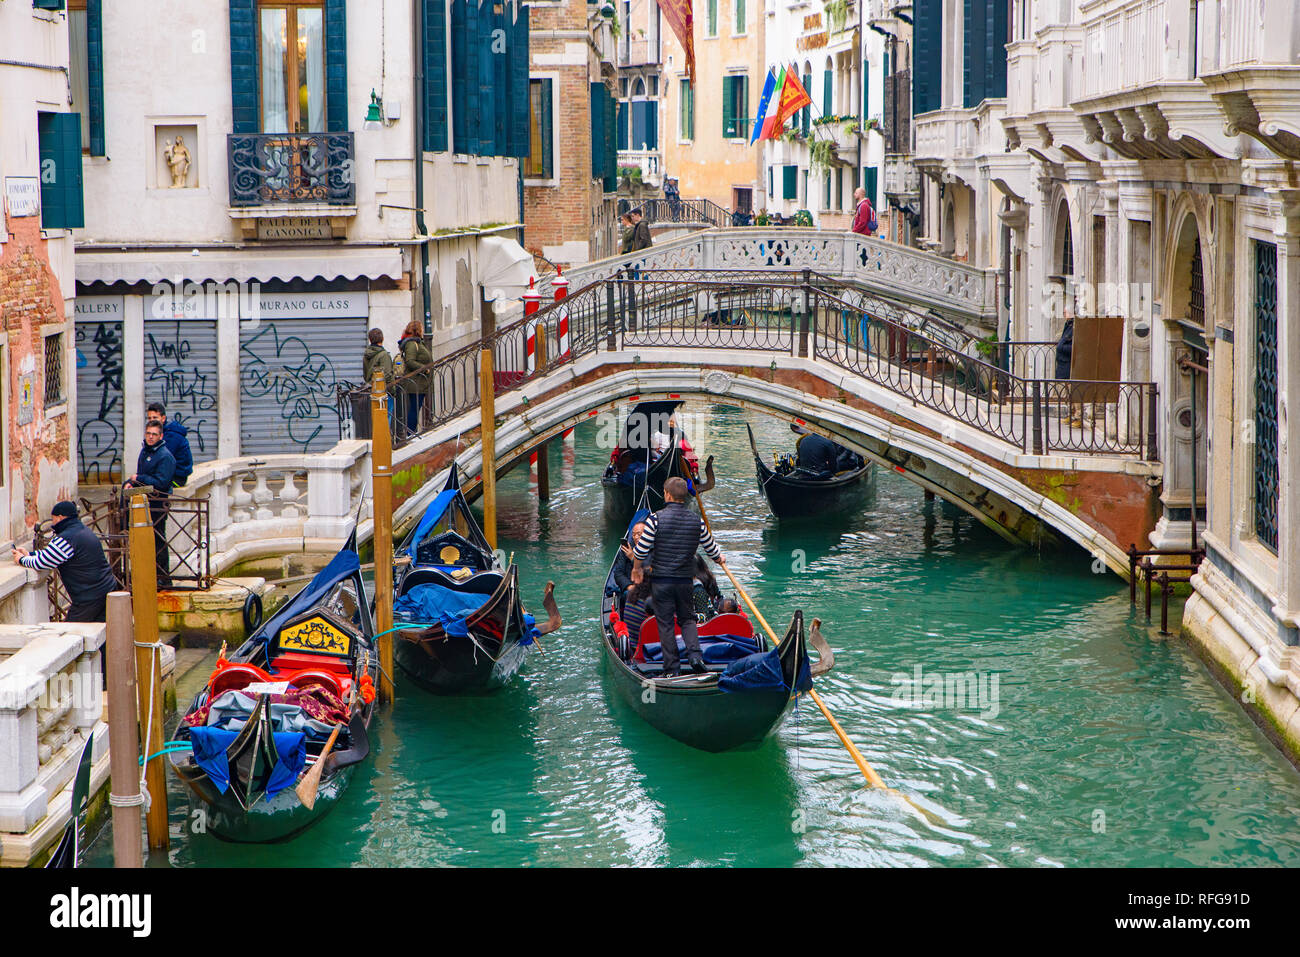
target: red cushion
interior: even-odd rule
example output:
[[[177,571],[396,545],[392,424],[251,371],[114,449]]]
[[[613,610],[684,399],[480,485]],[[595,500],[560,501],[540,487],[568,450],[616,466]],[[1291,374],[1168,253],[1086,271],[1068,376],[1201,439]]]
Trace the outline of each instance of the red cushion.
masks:
[[[272,663],[274,668],[281,672],[307,669],[327,671],[339,675],[350,675],[352,670],[351,664],[348,659],[344,658],[299,652],[285,652],[276,656]]]
[[[745,616],[735,613],[728,613],[716,616],[705,623],[698,626],[698,634],[702,637],[713,635],[732,635],[740,637],[754,638],[753,626]],[[639,634],[637,647],[632,659],[637,662],[645,662],[645,648],[648,644],[660,642],[657,618],[651,617],[643,621]],[[675,626],[675,635],[681,635],[680,626]]]

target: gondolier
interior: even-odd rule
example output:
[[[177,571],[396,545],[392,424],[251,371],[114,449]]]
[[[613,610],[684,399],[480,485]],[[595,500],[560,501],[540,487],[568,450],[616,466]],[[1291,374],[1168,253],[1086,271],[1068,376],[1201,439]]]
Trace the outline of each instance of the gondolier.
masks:
[[[663,677],[678,674],[679,666],[675,636],[674,619],[680,628],[691,668],[696,674],[706,671],[698,638],[693,597],[696,551],[700,548],[719,565],[725,565],[725,559],[700,515],[691,510],[687,504],[689,489],[684,479],[676,475],[664,483],[665,507],[647,518],[645,529],[634,549],[633,581],[639,583],[644,579],[644,562],[650,558],[652,595],[663,655]]]
[[[71,622],[105,622],[106,596],[118,588],[118,583],[106,559],[99,538],[79,520],[76,505],[70,501],[60,501],[52,508],[53,538],[46,546],[30,554],[19,546],[13,549],[13,559],[23,567],[58,571],[71,603],[64,619]]]

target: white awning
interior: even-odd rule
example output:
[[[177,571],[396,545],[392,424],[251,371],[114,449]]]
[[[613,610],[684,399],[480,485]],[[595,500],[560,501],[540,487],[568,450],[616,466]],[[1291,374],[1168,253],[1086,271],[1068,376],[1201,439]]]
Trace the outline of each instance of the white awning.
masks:
[[[151,283],[178,281],[205,282],[335,279],[382,278],[400,280],[403,274],[401,249],[397,247],[325,247],[318,249],[200,249],[196,251],[106,250],[77,250],[75,256],[75,276],[78,283],[146,282]]]
[[[501,298],[518,299],[536,277],[533,256],[514,240],[499,236],[487,236],[479,239],[479,272],[485,298],[490,301]]]

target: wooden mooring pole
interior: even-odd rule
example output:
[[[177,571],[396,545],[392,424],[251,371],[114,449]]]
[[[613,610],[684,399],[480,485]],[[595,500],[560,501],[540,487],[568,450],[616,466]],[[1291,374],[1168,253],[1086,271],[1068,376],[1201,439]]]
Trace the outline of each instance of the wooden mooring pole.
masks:
[[[142,491],[132,496],[130,511],[131,586],[134,621],[135,666],[138,715],[146,758],[162,751],[163,731],[162,667],[157,614],[157,571],[154,527],[147,497]],[[145,780],[151,798],[146,817],[149,850],[165,849],[169,845],[167,801],[164,758],[160,755],[147,762]]]
[[[373,377],[371,400],[372,430],[372,491],[373,513],[374,580],[378,654],[381,668],[379,687],[380,703],[392,703],[394,696],[393,677],[394,671],[392,630],[393,625],[392,506],[392,444],[388,413],[389,398],[382,370],[376,369]]]
[[[492,349],[485,349],[480,352],[480,388],[482,467],[482,490],[484,514],[483,531],[490,546],[495,550],[497,543],[496,503],[495,422],[494,399],[495,382]]]
[[[113,690],[108,699],[108,714],[110,749],[112,823],[114,866],[121,868],[139,868],[143,866],[141,834],[139,775],[139,738],[135,709],[137,690],[134,648],[134,631],[130,592],[112,592],[107,597],[107,682]]]

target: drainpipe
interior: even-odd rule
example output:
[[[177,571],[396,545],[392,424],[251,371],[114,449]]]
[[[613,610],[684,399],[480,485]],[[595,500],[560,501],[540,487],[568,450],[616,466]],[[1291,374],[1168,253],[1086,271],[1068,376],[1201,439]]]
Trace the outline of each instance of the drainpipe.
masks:
[[[858,90],[860,98],[860,129],[856,145],[856,161],[857,167],[856,176],[861,178],[859,185],[865,189],[865,177],[862,160],[863,140],[868,134],[866,127],[869,106],[862,94],[868,78],[865,74],[867,67],[865,59],[865,39],[863,30],[865,6],[869,0],[858,0],[859,12],[858,35],[858,47],[854,52],[854,56],[864,74],[859,77]],[[875,203],[874,197],[867,197],[874,209]],[[853,212],[856,219],[856,204]]]
[[[423,52],[424,36],[421,0],[412,0],[411,7],[413,19],[413,71],[414,81],[413,116],[415,171],[415,202],[416,230],[419,237],[420,286],[422,298],[423,314],[422,322],[426,337],[432,342],[431,299],[429,287],[429,264],[428,231],[424,215],[424,180],[423,157],[424,104],[423,93]]]

